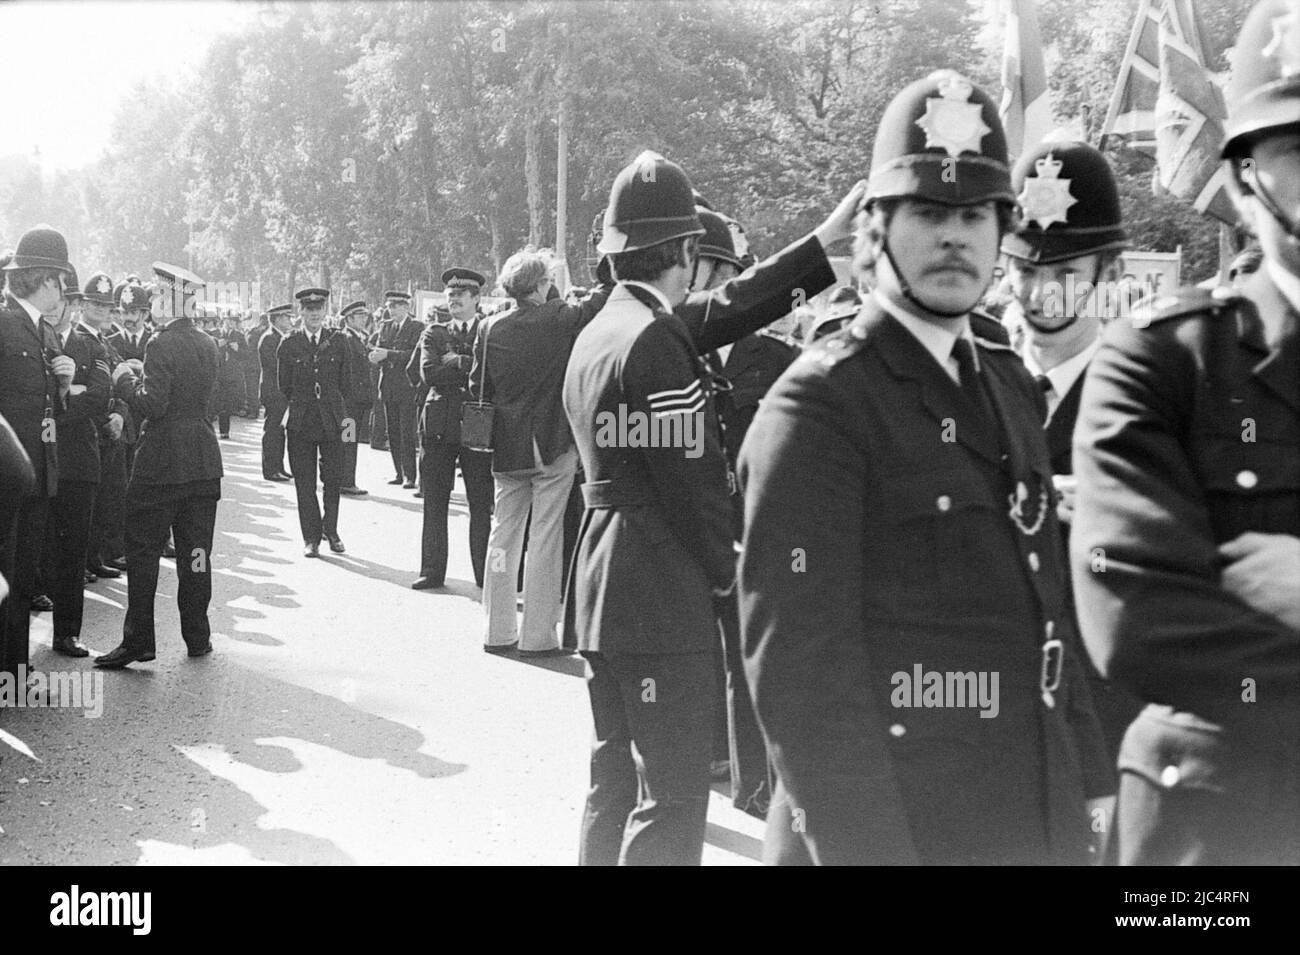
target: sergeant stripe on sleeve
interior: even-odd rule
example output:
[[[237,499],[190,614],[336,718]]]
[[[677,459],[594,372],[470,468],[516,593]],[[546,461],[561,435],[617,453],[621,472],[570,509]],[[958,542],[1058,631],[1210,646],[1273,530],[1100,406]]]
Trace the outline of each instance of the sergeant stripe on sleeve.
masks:
[[[684,410],[703,398],[698,378],[688,386],[682,389],[668,390],[646,395],[652,412]]]

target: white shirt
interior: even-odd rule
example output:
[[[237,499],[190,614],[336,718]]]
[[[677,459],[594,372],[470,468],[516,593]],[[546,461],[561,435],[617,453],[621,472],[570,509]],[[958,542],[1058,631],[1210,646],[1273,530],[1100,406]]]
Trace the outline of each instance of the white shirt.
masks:
[[[952,353],[957,337],[965,338],[974,348],[974,343],[967,316],[963,316],[954,330],[924,320],[899,307],[879,293],[873,293],[875,300],[909,332],[917,339],[956,384],[960,385],[959,367]],[[978,349],[974,349],[976,367],[979,367]]]
[[[24,309],[28,314],[34,325],[36,331],[39,337],[41,331],[40,327],[42,319],[42,313],[26,300],[21,298],[16,298],[16,300]]]
[[[1098,335],[1087,348],[1048,371],[1044,373],[1033,358],[1030,350],[1026,348],[1022,357],[1026,367],[1035,378],[1045,375],[1052,387],[1045,393],[1048,409],[1048,422],[1061,401],[1085,371],[1087,366],[1100,348],[1101,339]]]
[[[660,290],[649,284],[638,281],[624,281],[619,284],[627,286],[634,286],[645,289],[652,293],[661,304],[663,310],[671,315],[674,310],[667,298]]]
[[[728,343],[717,348],[716,351],[719,357],[721,364],[725,366],[734,343]]]

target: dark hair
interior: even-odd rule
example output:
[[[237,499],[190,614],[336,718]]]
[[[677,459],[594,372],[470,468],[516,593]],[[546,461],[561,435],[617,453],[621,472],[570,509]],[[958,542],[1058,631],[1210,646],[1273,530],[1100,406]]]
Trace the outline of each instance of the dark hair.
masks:
[[[873,272],[877,261],[877,252],[887,232],[889,224],[894,214],[906,198],[888,198],[876,200],[859,213],[855,225],[854,246],[852,266],[855,273]],[[1019,226],[1019,215],[1017,207],[1009,202],[998,200],[995,204],[1000,243],[1002,237],[1014,231]],[[919,197],[910,198],[911,202],[937,204]]]
[[[676,266],[688,267],[698,244],[698,236],[691,236],[684,240],[679,238],[659,243],[646,248],[628,252],[610,254],[609,258],[615,277],[621,281],[636,281],[651,282],[659,278],[663,273]]]
[[[61,270],[46,268],[23,268],[11,270],[6,273],[8,289],[15,298],[27,299],[38,290],[49,279],[61,280]]]

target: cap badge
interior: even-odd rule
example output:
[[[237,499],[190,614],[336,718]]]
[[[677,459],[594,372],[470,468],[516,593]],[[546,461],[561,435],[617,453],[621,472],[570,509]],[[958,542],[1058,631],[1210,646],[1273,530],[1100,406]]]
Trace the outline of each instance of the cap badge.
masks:
[[[963,151],[980,152],[982,138],[993,130],[982,120],[982,104],[968,102],[974,88],[968,79],[953,71],[947,71],[938,84],[940,97],[927,97],[925,115],[915,122],[926,134],[925,148],[939,147],[946,150],[951,157],[958,157]]]
[[[134,302],[134,296],[131,286],[128,286],[123,289],[120,300],[120,305],[124,308],[128,307]]]
[[[1263,56],[1275,58],[1279,61],[1281,76],[1288,77],[1300,73],[1300,29],[1297,29],[1299,16],[1293,11],[1272,19],[1273,36],[1261,52]]]
[[[111,293],[112,289],[112,282],[105,276],[101,276],[96,286],[97,292],[102,295],[107,295]]]
[[[1050,153],[1035,162],[1036,177],[1026,177],[1022,193],[1017,197],[1026,219],[1037,222],[1042,229],[1046,229],[1054,222],[1068,223],[1067,210],[1079,201],[1070,193],[1071,179],[1058,178],[1063,164]]]

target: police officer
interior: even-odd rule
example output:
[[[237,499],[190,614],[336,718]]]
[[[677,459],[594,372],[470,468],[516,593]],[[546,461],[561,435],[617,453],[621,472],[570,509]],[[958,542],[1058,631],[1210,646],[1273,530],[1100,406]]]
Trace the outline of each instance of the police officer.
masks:
[[[419,343],[423,325],[410,316],[410,294],[393,289],[385,293],[385,306],[391,315],[378,331],[376,346],[369,353],[369,361],[381,369],[379,385],[380,397],[385,406],[388,445],[397,475],[387,483],[413,489],[417,488],[416,446],[416,409],[413,389],[405,374],[405,369]]]
[[[44,316],[57,314],[63,292],[65,278],[71,271],[65,237],[45,224],[23,233],[13,254],[4,265],[5,291],[0,316],[0,416],[8,421],[33,466],[36,480],[32,495],[22,498],[12,527],[0,526],[0,573],[8,582],[11,593],[0,609],[0,670],[14,675],[28,662],[31,605],[35,575],[43,545],[50,498],[58,492],[57,419],[62,416],[77,364],[63,354],[54,331]]]
[[[59,421],[57,447],[60,463],[60,478],[57,493],[51,501],[44,562],[48,594],[53,602],[53,648],[56,653],[74,657],[86,657],[90,652],[79,643],[84,603],[84,588],[92,516],[101,475],[99,428],[108,422],[111,380],[106,350],[93,333],[82,328],[78,319],[82,295],[72,272],[64,299],[64,308],[55,329],[61,351],[76,363],[76,372],[69,392],[65,413]],[[101,276],[111,294],[111,282]]]
[[[448,312],[435,314],[435,320],[422,332],[418,350],[420,379],[428,390],[421,412],[421,489],[424,496],[420,575],[412,585],[413,589],[432,589],[444,586],[448,555],[448,507],[459,463],[470,513],[469,550],[476,585],[482,588],[493,506],[492,452],[471,449],[461,445],[461,404],[470,397],[467,390],[479,320],[478,303],[485,276],[474,270],[457,266],[441,274],[447,292]]]
[[[355,441],[355,423],[349,424],[345,401],[351,392],[349,359],[344,335],[324,328],[325,305],[330,293],[323,288],[305,288],[296,293],[302,324],[281,343],[277,353],[278,385],[288,401],[287,439],[306,558],[318,557],[321,538],[327,539],[332,553],[346,552],[337,528],[340,487],[343,473],[343,446],[345,435]],[[316,494],[318,458],[323,489],[324,516]]]
[[[153,334],[146,326],[146,320],[151,314],[152,295],[142,286],[124,281],[114,287],[113,296],[114,304],[120,316],[121,329],[110,335],[110,343],[124,361],[132,360],[143,361],[145,348]]]
[[[991,280],[1000,241],[1016,216],[1004,136],[994,100],[954,70],[941,70],[904,88],[887,106],[879,126],[854,257],[854,275],[875,289],[849,328],[812,345],[766,395],[740,453],[746,524],[740,567],[740,606],[750,686],[779,782],[769,814],[765,855],[769,861],[833,863],[1073,863],[1088,859],[1089,825],[1079,743],[1099,736],[1091,706],[1065,707],[1059,699],[1062,683],[1087,694],[1073,634],[1042,419],[1042,397],[1016,355],[996,336],[997,322],[970,314]]]
[[[1266,0],[1246,15],[1226,95],[1228,113],[1222,154],[1238,211],[1263,250],[1263,266],[1235,293],[1222,297],[1191,288],[1154,299],[1111,325],[1088,372],[1073,446],[1078,488],[1071,551],[1080,623],[1090,651],[1102,672],[1149,703],[1130,727],[1121,745],[1117,835],[1120,864],[1300,864],[1300,517],[1300,170],[1300,1]]]
[[[368,310],[365,301],[354,301],[343,308],[340,315],[343,324],[341,333],[349,361],[349,383],[351,391],[346,400],[347,416],[355,423],[351,437],[345,434],[343,449],[343,470],[340,493],[351,496],[363,496],[369,493],[356,485],[356,474],[358,445],[363,436],[363,424],[369,417],[372,404],[365,327],[368,317]]]
[[[264,480],[286,482],[291,479],[284,466],[285,452],[284,418],[288,404],[278,382],[277,353],[281,343],[291,330],[293,306],[287,303],[268,309],[269,326],[258,342],[260,373],[259,400],[266,410],[262,443],[262,471]]]
[[[138,371],[129,360],[113,370],[114,394],[126,401],[142,426],[126,497],[126,542],[128,569],[128,605],[121,645],[94,661],[97,667],[118,668],[156,658],[154,605],[160,559],[170,533],[174,536],[181,632],[189,657],[200,657],[212,652],[207,611],[211,596],[211,567],[215,520],[223,469],[219,443],[209,420],[216,391],[219,359],[215,342],[193,324],[194,296],[202,290],[203,280],[185,268],[156,261],[153,267],[160,295],[156,303],[159,328]]]
[[[700,351],[730,343],[787,311],[796,288],[812,296],[835,281],[823,250],[844,234],[860,191],[855,189],[816,232],[721,288],[687,295],[701,227],[689,182],[682,169],[655,153],[644,153],[620,172],[612,187],[599,249],[617,283],[601,313],[579,334],[566,374],[563,401],[584,464],[586,506],[567,602],[579,649],[588,660],[588,687],[596,729],[580,851],[582,864],[698,864],[702,850],[709,780],[717,634],[713,596],[732,587],[734,568],[729,492],[718,427]],[[667,427],[668,441],[633,441],[633,412],[645,429]]]
[[[1099,348],[1104,321],[1123,308],[1117,297],[1121,251],[1127,246],[1116,179],[1104,155],[1085,142],[1046,142],[1024,152],[1013,171],[1012,184],[1023,214],[1018,229],[1003,239],[1002,250],[1007,257],[1009,298],[1004,318],[1021,326],[1024,334],[1020,355],[1045,396],[1047,412],[1045,430],[1065,542],[1073,512],[1075,488],[1072,465],[1072,443],[1087,366]],[[1085,660],[1093,701],[1104,732],[1107,764],[1114,767],[1123,733],[1141,707],[1125,690],[1101,679],[1090,662]]]
[[[110,398],[107,420],[100,427],[98,436],[101,480],[95,499],[86,567],[88,571],[98,577],[118,577],[126,567],[123,534],[123,513],[128,472],[125,447],[128,441],[133,444],[136,437],[136,428],[127,403],[120,398]],[[112,280],[103,272],[91,274],[84,285],[81,315],[83,331],[94,336],[106,352],[105,359],[110,371],[123,361],[109,340],[110,318],[114,304]]]

